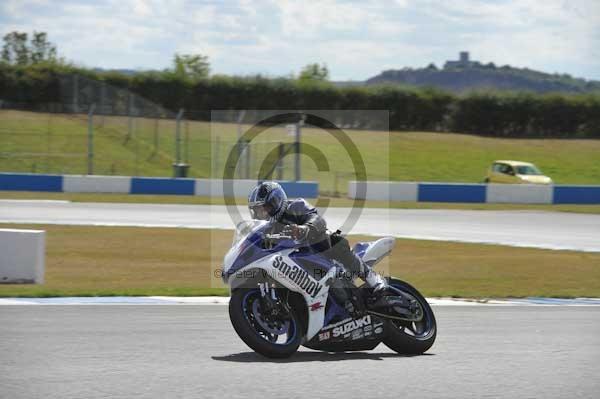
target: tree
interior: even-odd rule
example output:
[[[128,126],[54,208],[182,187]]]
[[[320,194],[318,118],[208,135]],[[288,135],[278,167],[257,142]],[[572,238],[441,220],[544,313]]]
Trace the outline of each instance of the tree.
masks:
[[[329,77],[329,72],[327,67],[324,63],[322,66],[317,63],[312,63],[314,64],[309,64],[304,67],[301,71],[299,77],[299,81],[322,81],[320,82],[328,81]]]
[[[210,65],[208,61],[208,57],[203,55],[199,55],[178,54],[176,53],[174,57],[174,75],[185,80],[196,81],[207,78],[210,72]]]
[[[27,33],[23,33],[14,31],[3,36],[4,43],[2,53],[2,60],[10,64],[17,65],[27,65],[29,61],[29,51],[27,45]]]
[[[56,47],[47,41],[47,34],[44,32],[34,32],[33,37],[31,40],[30,58],[32,65],[40,62],[47,61],[53,62],[56,61]]]
[[[1,57],[2,61],[9,64],[22,66],[44,62],[56,62],[56,47],[47,40],[47,34],[44,32],[34,32],[30,43],[28,43],[28,33],[14,31],[7,34],[2,38],[4,42]]]

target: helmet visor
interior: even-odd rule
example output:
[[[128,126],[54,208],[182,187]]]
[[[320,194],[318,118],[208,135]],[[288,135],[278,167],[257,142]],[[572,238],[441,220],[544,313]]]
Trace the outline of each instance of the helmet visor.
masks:
[[[270,213],[271,207],[270,205],[263,202],[257,202],[249,204],[250,215],[253,219],[260,220],[267,220],[271,217]]]

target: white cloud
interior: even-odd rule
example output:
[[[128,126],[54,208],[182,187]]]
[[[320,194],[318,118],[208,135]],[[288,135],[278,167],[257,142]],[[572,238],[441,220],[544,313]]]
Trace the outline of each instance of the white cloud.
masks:
[[[304,2],[298,1],[286,2],[284,1],[279,3],[281,15],[281,30],[284,36],[292,37],[311,38],[319,37],[319,33],[324,31],[343,32],[348,32],[358,29],[364,21],[365,16],[362,9],[353,4],[337,2],[332,0],[325,0],[318,2]]]
[[[463,50],[471,51],[473,58],[502,65],[507,64],[600,79],[600,0],[464,0],[376,1],[326,0],[315,2],[264,0],[199,1],[191,0],[107,0],[96,2],[77,0],[54,2],[43,0],[2,0],[0,4],[0,24],[6,33],[11,30],[48,32],[50,40],[57,44],[59,52],[68,59],[89,66],[163,68],[169,65],[175,52],[209,54],[215,73],[286,75],[310,62],[327,62],[335,79],[365,79],[384,69],[423,66],[433,61],[440,64]]]

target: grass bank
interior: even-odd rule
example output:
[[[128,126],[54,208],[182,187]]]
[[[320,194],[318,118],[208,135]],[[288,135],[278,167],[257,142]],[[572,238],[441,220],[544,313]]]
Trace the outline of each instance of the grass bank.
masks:
[[[227,231],[155,228],[61,226],[2,224],[1,228],[21,228],[44,229],[47,233],[46,285],[0,285],[0,297],[134,295],[167,295],[184,296],[207,295],[226,295],[228,290],[212,277],[231,241],[232,233]],[[480,298],[541,296],[554,297],[600,297],[600,254],[568,251],[555,251],[501,246],[399,239],[388,263],[381,265],[386,271],[415,285],[427,296],[448,296]],[[354,236],[349,238],[353,242],[369,238]]]
[[[356,131],[348,130],[347,134],[360,152],[369,180],[420,181],[481,182],[491,162],[497,159],[513,159],[534,162],[558,184],[600,184],[600,140],[522,139],[490,138],[454,133]],[[87,171],[87,120],[85,115],[48,114],[5,110],[0,110],[0,171],[41,172],[80,174]],[[94,120],[95,174],[153,176],[171,176],[175,150],[175,123],[171,120],[98,116]],[[188,121],[182,128],[183,144],[181,157],[191,165],[190,177],[223,176],[225,161],[232,149],[238,134],[236,125]],[[304,128],[302,141],[323,154],[328,164],[328,171],[319,171],[311,159],[303,155],[302,164],[302,179],[307,180],[318,180],[323,191],[346,193],[348,180],[354,180],[352,162],[346,151],[334,137],[319,129]],[[251,176],[256,176],[265,157],[279,143],[289,143],[293,139],[283,127],[268,130],[252,142],[250,168]],[[283,161],[284,178],[292,178],[293,156],[287,156]]]

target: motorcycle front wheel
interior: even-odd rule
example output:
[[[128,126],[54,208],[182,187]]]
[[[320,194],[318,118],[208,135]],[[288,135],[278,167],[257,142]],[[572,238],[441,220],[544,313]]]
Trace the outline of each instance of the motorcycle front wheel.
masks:
[[[417,322],[389,319],[386,322],[386,336],[383,342],[386,346],[400,354],[415,355],[424,353],[434,344],[437,333],[437,326],[435,317],[431,308],[424,297],[414,287],[403,281],[395,279],[390,279],[389,284],[392,288],[391,291],[400,290],[406,297],[415,299],[422,311],[422,318]]]
[[[273,358],[287,358],[296,352],[302,340],[302,331],[298,318],[292,310],[284,312],[280,310],[274,313],[266,306],[259,289],[238,289],[232,292],[229,304],[229,313],[231,322],[238,336],[254,351],[266,357]]]

